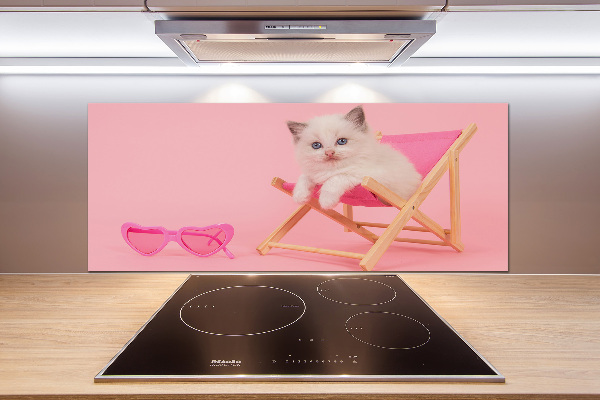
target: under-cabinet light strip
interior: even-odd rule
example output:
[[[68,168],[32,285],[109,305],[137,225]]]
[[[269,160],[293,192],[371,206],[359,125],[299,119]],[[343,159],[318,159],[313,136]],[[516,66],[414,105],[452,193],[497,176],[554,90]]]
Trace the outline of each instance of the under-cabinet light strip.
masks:
[[[388,67],[383,65],[353,64],[334,65],[286,64],[247,64],[223,63],[194,67],[166,65],[112,65],[103,60],[94,65],[94,61],[85,60],[85,65],[77,65],[72,61],[63,65],[49,61],[48,65],[27,63],[0,63],[0,74],[31,75],[198,75],[411,75],[436,74],[440,75],[505,74],[531,74],[535,75],[554,74],[600,74],[600,58],[587,58],[571,59],[567,58],[535,59],[417,59],[410,60],[401,67]]]

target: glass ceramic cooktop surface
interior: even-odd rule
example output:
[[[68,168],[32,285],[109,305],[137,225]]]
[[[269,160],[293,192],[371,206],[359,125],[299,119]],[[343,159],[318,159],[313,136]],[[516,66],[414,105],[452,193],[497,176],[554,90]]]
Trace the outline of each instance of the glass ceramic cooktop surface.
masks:
[[[212,275],[202,274],[190,276],[95,378],[96,382],[137,380],[146,381],[255,380],[357,381],[367,380],[393,381],[470,381],[503,382],[504,378],[449,325],[396,275],[304,275]]]

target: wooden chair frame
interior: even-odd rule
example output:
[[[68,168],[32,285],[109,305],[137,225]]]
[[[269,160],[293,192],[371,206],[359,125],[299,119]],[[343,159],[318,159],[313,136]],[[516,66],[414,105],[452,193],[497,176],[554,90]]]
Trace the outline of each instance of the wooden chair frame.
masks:
[[[344,203],[343,214],[336,211],[321,208],[316,198],[301,206],[263,241],[256,249],[263,256],[272,248],[278,248],[345,257],[360,260],[359,265],[365,271],[371,271],[393,241],[433,245],[448,246],[459,252],[463,251],[464,246],[461,240],[459,166],[459,154],[477,130],[477,126],[473,123],[464,129],[447,151],[424,178],[420,186],[408,200],[402,198],[371,177],[365,177],[361,185],[380,199],[398,209],[398,213],[390,224],[385,224],[353,221],[353,207]],[[346,231],[352,231],[374,244],[366,254],[348,252],[280,243],[280,240],[312,209],[343,225]],[[419,210],[420,206],[443,176],[449,170],[450,190],[450,215],[451,225],[449,229],[445,229],[432,219]],[[399,238],[398,234],[403,230],[410,231],[431,232],[440,240],[424,240],[408,238]],[[275,177],[271,185],[292,197],[292,191],[283,188],[285,180]],[[364,227],[373,227],[386,228],[381,235],[377,235]],[[411,219],[415,220],[420,226],[406,226]]]

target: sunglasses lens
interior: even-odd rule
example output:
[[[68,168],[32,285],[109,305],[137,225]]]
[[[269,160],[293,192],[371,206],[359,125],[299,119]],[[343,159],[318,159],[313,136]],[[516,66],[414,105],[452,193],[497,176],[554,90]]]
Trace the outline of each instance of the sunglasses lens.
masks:
[[[164,241],[164,235],[162,231],[155,229],[150,229],[136,228],[132,227],[127,230],[127,237],[132,246],[134,246],[136,249],[145,254],[149,254],[157,250],[161,246]]]
[[[187,230],[181,233],[181,241],[191,250],[197,254],[206,255],[218,249],[224,242],[226,238],[225,232],[219,228],[212,228],[204,230]]]

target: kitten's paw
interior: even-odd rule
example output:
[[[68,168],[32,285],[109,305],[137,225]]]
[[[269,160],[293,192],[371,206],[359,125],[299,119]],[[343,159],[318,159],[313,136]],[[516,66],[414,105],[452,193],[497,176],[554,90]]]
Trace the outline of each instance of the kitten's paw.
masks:
[[[340,200],[340,196],[339,196],[335,194],[324,192],[322,192],[319,198],[319,203],[322,209],[332,209],[338,204]]]
[[[293,192],[293,196],[292,196],[294,201],[299,204],[305,204],[309,202],[311,198],[312,194],[312,192],[307,189],[302,188],[297,185],[294,189]]]

